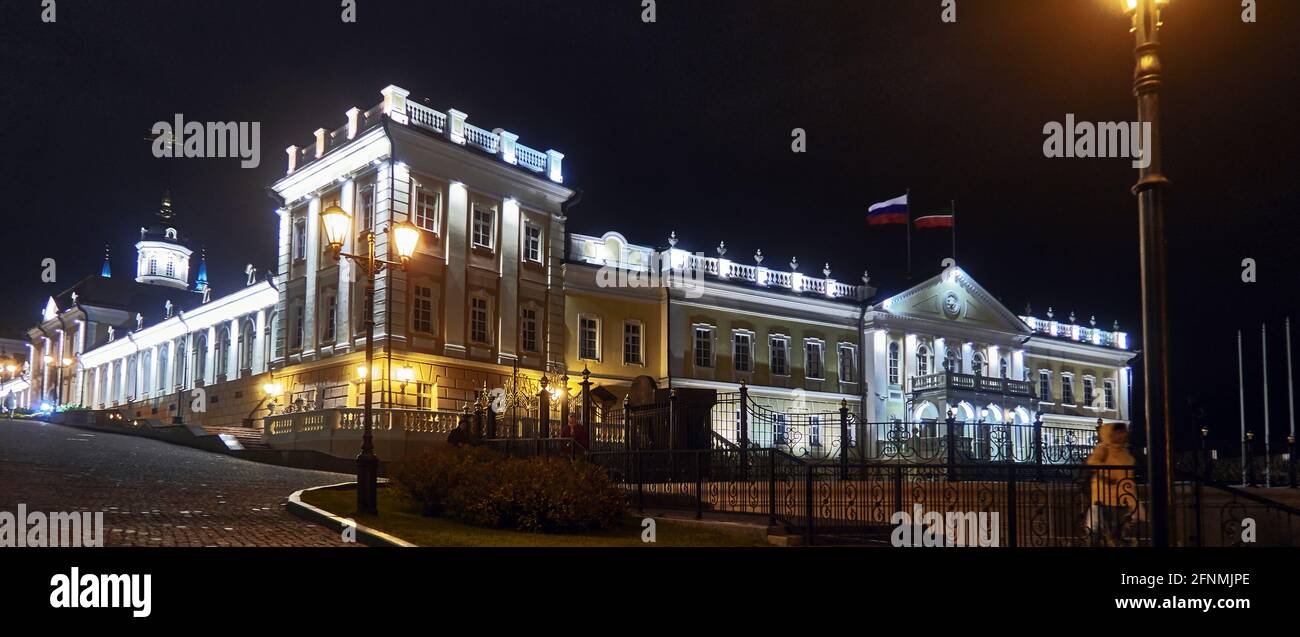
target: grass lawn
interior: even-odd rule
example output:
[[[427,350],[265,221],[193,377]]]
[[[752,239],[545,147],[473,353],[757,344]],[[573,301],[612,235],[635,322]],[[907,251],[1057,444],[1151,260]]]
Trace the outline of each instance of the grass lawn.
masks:
[[[447,519],[420,516],[415,508],[387,488],[380,488],[378,493],[380,516],[355,516],[355,489],[330,489],[305,492],[302,498],[304,502],[343,517],[350,517],[359,524],[388,533],[420,546],[443,547],[622,547],[666,546],[677,547],[767,546],[766,542],[740,535],[712,530],[674,521],[658,520],[656,527],[657,542],[642,543],[640,519],[629,515],[618,528],[570,534],[541,534],[474,526]]]

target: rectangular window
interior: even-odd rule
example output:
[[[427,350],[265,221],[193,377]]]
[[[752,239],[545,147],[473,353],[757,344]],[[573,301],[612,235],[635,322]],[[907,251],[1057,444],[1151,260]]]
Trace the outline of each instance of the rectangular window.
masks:
[[[433,330],[434,303],[432,286],[426,285],[415,285],[413,290],[412,319],[412,327],[413,331],[432,334]]]
[[[789,376],[789,371],[788,364],[789,354],[788,350],[789,344],[788,338],[780,337],[774,337],[770,339],[770,370],[773,375],[784,376]]]
[[[811,416],[809,420],[809,439],[810,445],[820,447],[821,445],[821,422],[819,416]]]
[[[624,327],[623,350],[623,361],[625,365],[643,365],[642,346],[642,326],[640,322],[632,321],[624,321]]]
[[[1084,377],[1083,381],[1084,405],[1092,406],[1095,398],[1095,390],[1094,386],[1095,382],[1092,377]]]
[[[525,258],[529,261],[537,263],[542,263],[542,229],[538,226],[528,224],[525,228]]]
[[[306,227],[305,220],[298,218],[293,223],[293,232],[292,239],[294,260],[305,260],[307,251],[306,240]]]
[[[490,344],[489,335],[489,303],[487,299],[479,297],[471,299],[470,303],[471,313],[471,340],[477,343],[486,344]]]
[[[296,348],[300,348],[303,346],[305,322],[304,317],[304,306],[300,304],[295,306],[295,330],[291,347]]]
[[[1107,410],[1115,410],[1115,386],[1113,381],[1107,380],[1103,382],[1104,400],[1104,408]]]
[[[1052,400],[1051,378],[1051,372],[1047,370],[1039,370],[1039,381],[1038,385],[1039,400],[1049,402]]]
[[[489,249],[494,249],[495,223],[495,210],[479,204],[474,204],[473,213],[472,241],[474,246]]]
[[[361,212],[360,219],[360,226],[359,231],[370,230],[373,226],[375,202],[375,193],[373,184],[364,184],[359,187],[359,208]]]
[[[335,297],[331,295],[326,297],[325,301],[326,315],[326,319],[324,327],[323,341],[327,343],[331,343],[335,341],[336,335],[336,301]]]
[[[841,345],[838,349],[839,358],[840,382],[845,383],[855,383],[855,355],[853,347]]]
[[[696,327],[694,331],[694,366],[701,368],[713,368],[713,354],[712,350],[713,338],[713,332],[712,328],[704,327]]]
[[[429,383],[418,383],[418,407],[421,409],[435,409],[436,397],[434,393],[436,385]]]
[[[805,377],[811,379],[823,379],[823,343],[819,342],[807,342],[805,346]]]
[[[1073,392],[1073,376],[1069,374],[1062,374],[1062,391],[1061,398],[1062,404],[1069,405],[1073,405],[1075,404]]]
[[[415,225],[425,230],[436,233],[439,231],[440,208],[441,202],[441,192],[420,187],[417,190],[415,213]]]
[[[596,317],[582,316],[579,320],[579,359],[600,361],[599,334],[599,321]]]
[[[900,367],[900,347],[897,341],[890,343],[888,347],[888,383],[891,385],[899,385],[901,376]]]
[[[522,350],[526,352],[539,352],[538,335],[538,328],[537,309],[526,307],[521,309],[520,337]]]
[[[752,372],[752,334],[741,332],[733,333],[733,367],[736,372]]]

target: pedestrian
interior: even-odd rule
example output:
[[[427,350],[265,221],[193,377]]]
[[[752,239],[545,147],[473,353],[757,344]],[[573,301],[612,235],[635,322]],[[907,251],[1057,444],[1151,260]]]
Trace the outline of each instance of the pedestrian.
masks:
[[[1113,423],[1100,425],[1098,441],[1085,463],[1095,469],[1090,469],[1090,506],[1085,518],[1085,526],[1092,534],[1095,541],[1107,546],[1116,546],[1128,544],[1125,535],[1126,528],[1136,521],[1139,505],[1133,468],[1137,462],[1127,448],[1129,434],[1124,423]]]
[[[460,422],[448,435],[447,440],[448,443],[453,446],[462,446],[468,441],[464,423]]]
[[[588,436],[587,429],[576,413],[571,413],[567,425],[570,429],[577,445],[585,451],[588,447]]]

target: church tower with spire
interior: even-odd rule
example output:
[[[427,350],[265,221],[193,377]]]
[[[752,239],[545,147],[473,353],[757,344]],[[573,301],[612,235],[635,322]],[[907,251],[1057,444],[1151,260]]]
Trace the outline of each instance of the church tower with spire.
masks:
[[[146,226],[140,227],[140,240],[135,246],[137,250],[137,270],[136,281],[140,283],[170,287],[185,291],[188,287],[189,264],[192,250],[184,245],[176,226],[176,218],[169,191],[164,191],[161,206],[154,219]]]

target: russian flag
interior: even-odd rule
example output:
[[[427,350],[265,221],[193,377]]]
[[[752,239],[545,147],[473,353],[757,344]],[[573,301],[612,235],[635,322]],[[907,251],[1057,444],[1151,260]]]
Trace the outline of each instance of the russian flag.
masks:
[[[954,216],[951,212],[944,214],[936,214],[919,217],[914,221],[915,227],[919,229],[934,228],[952,228],[954,225]]]
[[[867,218],[869,225],[908,224],[907,214],[908,208],[908,194],[896,198],[873,204],[869,208]]]

